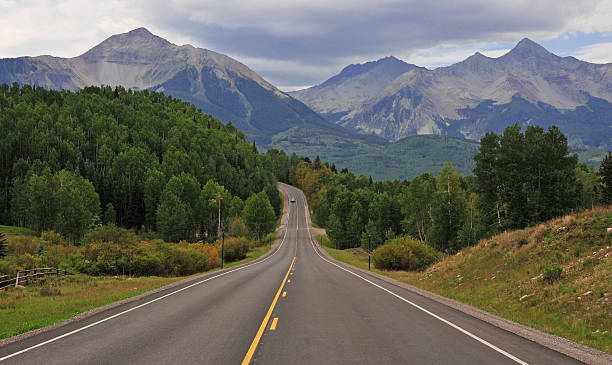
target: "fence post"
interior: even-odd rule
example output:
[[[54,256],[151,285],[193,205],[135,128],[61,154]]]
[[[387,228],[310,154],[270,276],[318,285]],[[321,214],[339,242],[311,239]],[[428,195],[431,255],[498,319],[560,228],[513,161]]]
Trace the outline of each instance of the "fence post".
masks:
[[[15,287],[17,288],[19,284],[19,275],[20,273],[18,269],[16,275]]]

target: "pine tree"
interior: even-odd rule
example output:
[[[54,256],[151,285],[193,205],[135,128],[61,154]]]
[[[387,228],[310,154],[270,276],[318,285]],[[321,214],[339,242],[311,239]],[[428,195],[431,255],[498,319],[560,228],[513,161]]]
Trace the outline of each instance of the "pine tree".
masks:
[[[312,165],[313,170],[318,170],[322,168],[322,166],[321,161],[319,156],[317,155],[315,158],[314,162],[313,163],[313,167]]]
[[[609,151],[603,160],[599,169],[598,174],[600,178],[601,182],[601,199],[603,204],[607,205],[612,204],[612,152]]]
[[[116,222],[116,212],[112,203],[108,203],[105,208],[104,213],[104,223],[110,223],[115,224]]]

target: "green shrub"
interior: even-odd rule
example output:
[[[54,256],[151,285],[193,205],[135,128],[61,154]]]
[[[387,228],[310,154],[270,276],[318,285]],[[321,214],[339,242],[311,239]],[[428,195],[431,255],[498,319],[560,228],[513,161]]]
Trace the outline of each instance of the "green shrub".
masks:
[[[171,270],[171,274],[178,276],[190,275],[193,274],[206,271],[208,263],[206,254],[192,245],[187,244],[187,243],[183,241],[176,245],[170,245],[169,256],[167,257],[166,268]]]
[[[144,241],[132,231],[109,224],[87,233],[82,246],[74,246],[53,231],[45,232],[41,238],[17,236],[11,239],[11,255],[0,259],[0,274],[14,275],[15,271],[37,267],[56,267],[78,273],[93,275],[166,276],[179,275],[189,275],[207,271],[220,265],[219,251],[212,245],[192,244],[183,241],[178,244],[168,243],[161,240]],[[233,246],[231,239],[229,247],[231,259],[235,256],[241,258],[245,257],[249,247],[247,239],[243,239]],[[44,250],[37,249],[44,243]],[[243,248],[245,245],[242,241],[246,241],[246,252]]]
[[[372,252],[372,257],[374,265],[377,269],[393,270],[421,270],[434,263],[439,259],[439,252],[425,244],[408,236],[393,238]]]
[[[41,237],[41,241],[46,243],[48,245],[54,245],[69,246],[70,244],[61,234],[52,230],[50,231],[46,231],[42,233]]]
[[[149,250],[143,250],[136,255],[129,263],[129,274],[136,276],[142,276],[155,275],[157,276],[168,275],[167,270],[165,270],[163,259],[165,258],[157,251]]]
[[[269,245],[271,245],[274,241],[276,238],[276,232],[272,232],[270,233],[269,233],[260,240],[260,242],[258,242],[258,246]]]
[[[591,257],[587,257],[584,261],[582,267],[583,265],[583,269],[587,269],[594,265],[596,263],[596,259]]]
[[[86,233],[82,241],[86,244],[97,242],[110,242],[122,244],[131,244],[140,241],[138,235],[132,231],[124,228],[119,227],[111,223],[97,228]]]
[[[583,245],[579,242],[572,247],[571,252],[575,257],[579,257],[584,251],[584,249]]]
[[[560,279],[562,275],[562,268],[558,265],[553,265],[547,268],[546,268],[544,272],[543,273],[542,280],[548,283],[552,283]]]
[[[247,236],[248,232],[246,225],[242,219],[237,217],[233,218],[232,218],[228,226],[228,228],[227,235],[231,237],[238,237]]]
[[[224,254],[224,261],[229,262],[240,260],[246,257],[247,254],[250,247],[250,242],[247,238],[243,237],[237,237],[235,238],[229,238],[225,239]]]
[[[26,254],[36,255],[40,244],[40,240],[36,237],[20,236],[15,237],[11,237],[9,241],[8,248],[8,256],[18,256]]]

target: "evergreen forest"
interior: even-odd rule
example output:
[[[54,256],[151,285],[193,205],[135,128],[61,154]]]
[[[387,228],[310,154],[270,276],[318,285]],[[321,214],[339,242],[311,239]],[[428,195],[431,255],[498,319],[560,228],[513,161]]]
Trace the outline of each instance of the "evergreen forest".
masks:
[[[523,130],[516,124],[506,128],[502,134],[489,133],[482,139],[474,161],[473,175],[461,175],[448,161],[436,175],[432,172],[424,173],[411,180],[396,180],[374,181],[370,176],[357,176],[345,169],[338,171],[335,165],[322,162],[318,157],[313,161],[290,156],[281,151],[270,150],[266,153],[273,159],[277,179],[302,187],[309,200],[313,223],[325,229],[332,248],[342,249],[360,247],[374,249],[399,237],[408,237],[439,251],[452,254],[483,239],[504,231],[525,227],[573,212],[612,202],[608,192],[612,184],[611,155],[606,157],[599,171],[578,162],[578,155],[570,153],[567,137],[555,126],[544,129],[538,126],[530,126]]]
[[[27,227],[39,232],[55,230],[73,242],[78,242],[87,231],[105,223],[112,223],[141,232],[158,232],[164,239],[172,241],[201,239],[210,242],[217,240],[220,228],[226,229],[233,217],[241,217],[247,198],[263,192],[266,199],[251,199],[256,203],[274,207],[274,214],[265,218],[274,222],[280,213],[282,202],[277,190],[272,161],[267,155],[258,153],[256,146],[230,123],[224,124],[219,120],[196,109],[193,105],[157,92],[127,90],[121,87],[88,87],[76,92],[14,84],[0,84],[0,224]],[[263,231],[258,227],[257,235],[270,232],[269,222]]]

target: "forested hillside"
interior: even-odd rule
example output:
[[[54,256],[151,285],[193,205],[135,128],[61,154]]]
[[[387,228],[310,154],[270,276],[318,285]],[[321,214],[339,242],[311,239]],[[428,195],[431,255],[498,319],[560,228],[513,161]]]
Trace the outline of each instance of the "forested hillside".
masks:
[[[357,177],[345,169],[338,172],[335,166],[323,163],[318,159],[312,162],[269,151],[275,163],[278,178],[300,186],[308,197],[313,220],[317,225],[326,228],[332,247],[343,249],[371,244],[372,250],[397,236],[409,236],[438,250],[451,253],[476,243],[481,239],[509,229],[520,228],[602,203],[609,204],[612,200],[606,194],[606,179],[601,180],[594,169],[579,163],[577,155],[570,153],[567,138],[556,127],[544,128],[532,126],[523,131],[519,125],[508,126],[503,134],[488,133],[482,140],[475,161],[474,175],[463,176],[448,162],[435,177],[432,173],[425,173],[411,180],[399,180],[376,182],[365,176]],[[612,156],[605,160],[612,164]]]
[[[0,88],[0,223],[31,227],[39,232],[53,228],[74,241],[80,238],[88,228],[108,222],[141,230],[158,231],[168,240],[195,239],[197,233],[211,241],[217,238],[219,208],[225,225],[231,217],[241,216],[245,199],[264,190],[278,215],[281,205],[269,157],[259,153],[231,123],[225,125],[218,120],[197,110],[193,105],[156,92],[127,90],[121,87],[89,87],[77,92],[49,90],[35,87],[3,84]]]

